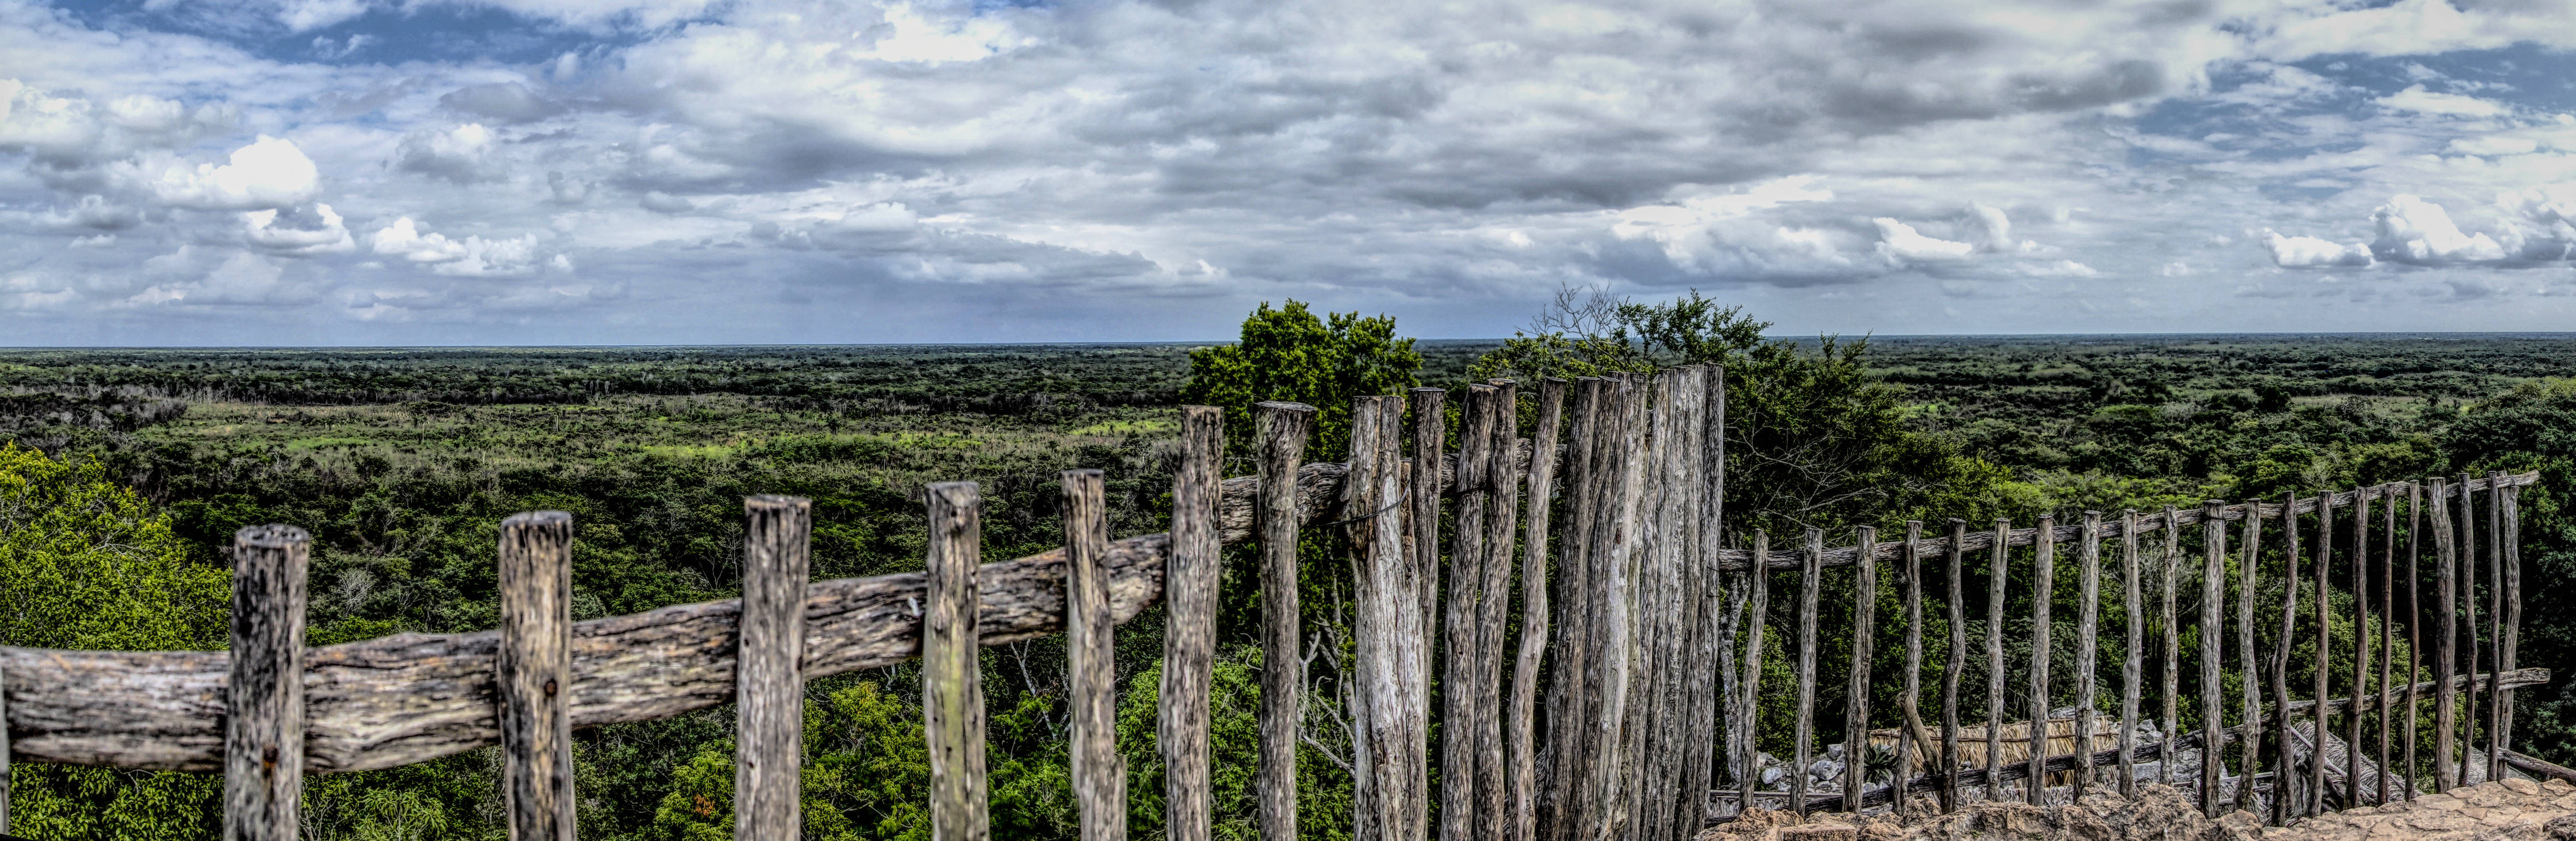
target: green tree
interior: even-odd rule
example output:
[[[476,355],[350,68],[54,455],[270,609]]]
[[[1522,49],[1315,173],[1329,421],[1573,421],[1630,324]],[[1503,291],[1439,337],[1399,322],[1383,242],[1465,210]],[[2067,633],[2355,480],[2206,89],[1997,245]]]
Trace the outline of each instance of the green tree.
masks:
[[[1181,393],[1184,402],[1225,408],[1229,452],[1250,454],[1254,429],[1252,406],[1261,401],[1298,401],[1318,408],[1315,438],[1307,457],[1313,461],[1338,460],[1347,451],[1352,397],[1399,394],[1418,384],[1416,374],[1423,362],[1411,338],[1396,338],[1394,319],[1383,315],[1363,318],[1357,313],[1331,313],[1319,319],[1302,302],[1290,300],[1276,310],[1265,301],[1245,320],[1238,343],[1198,348],[1190,352],[1191,376]]]
[[[167,516],[154,512],[136,493],[109,480],[97,462],[57,460],[12,442],[0,442],[0,606],[0,645],[53,648],[134,650],[222,648],[230,579],[224,570],[190,563],[183,542],[173,534]],[[12,831],[38,839],[81,839],[212,837],[220,827],[221,778],[209,775],[21,764],[13,765]]]

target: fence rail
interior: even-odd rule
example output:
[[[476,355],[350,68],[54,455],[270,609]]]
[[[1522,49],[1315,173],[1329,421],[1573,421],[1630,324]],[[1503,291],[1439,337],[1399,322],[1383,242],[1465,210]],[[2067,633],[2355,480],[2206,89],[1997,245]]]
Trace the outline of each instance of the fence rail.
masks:
[[[1707,366],[1539,384],[1535,428],[1520,430],[1518,383],[1356,399],[1348,463],[1303,463],[1314,408],[1285,402],[1255,406],[1258,474],[1219,481],[1224,423],[1217,409],[1186,406],[1172,532],[1109,540],[1097,470],[1064,475],[1066,548],[985,565],[972,483],[930,485],[930,556],[924,572],[808,582],[809,505],[788,496],[746,499],[745,597],[581,622],[569,620],[570,518],[546,511],[510,518],[501,529],[503,627],[474,634],[408,634],[314,649],[300,646],[305,535],[287,526],[237,535],[233,652],[66,651],[0,647],[0,760],[226,773],[228,835],[291,839],[300,775],[393,767],[499,744],[514,838],[571,838],[570,730],[738,704],[737,838],[793,839],[803,681],[922,657],[935,834],[945,840],[988,836],[976,647],[1068,632],[1073,773],[1084,841],[1123,840],[1126,770],[1113,740],[1115,629],[1157,603],[1167,607],[1158,741],[1170,838],[1209,837],[1208,707],[1220,545],[1258,539],[1264,661],[1254,813],[1263,838],[1294,838],[1303,681],[1295,546],[1304,527],[1338,528],[1350,538],[1354,579],[1350,687],[1355,837],[1401,841],[1682,840],[1741,808],[1858,809],[1933,793],[1941,809],[2014,788],[2036,803],[2061,784],[2080,795],[2105,768],[2132,794],[2141,763],[2200,794],[2204,809],[2272,805],[2275,819],[2414,793],[2416,710],[2433,701],[2436,787],[2549,765],[2511,751],[2510,692],[2549,678],[2514,666],[2520,613],[2517,491],[2538,474],[2389,483],[2306,497],[1979,528],[1954,520],[1937,536],[1910,522],[1900,540],[1861,527],[1854,545],[1829,548],[1818,529],[1777,550],[1759,531],[1721,549],[1726,431],[1723,371]],[[1793,660],[1795,756],[1772,791],[1756,742],[1770,639]],[[2352,585],[2350,697],[2327,698],[2329,575]],[[1871,674],[1882,590],[1902,592],[1903,691],[1883,693]],[[2105,584],[2123,603],[2118,712],[2096,710]],[[1962,602],[1984,593],[1985,724],[1961,722],[1971,640]],[[1843,772],[1811,775],[1825,728],[1814,717],[1820,681],[1843,686]],[[1825,672],[1825,574],[1853,573],[1839,674]],[[2406,509],[2406,650],[2433,666],[2393,673],[2400,504]],[[1937,732],[1921,710],[1926,645],[1944,647]],[[1893,775],[1870,773],[1873,720],[1895,718]],[[1946,586],[1947,639],[1926,640],[1926,583]],[[2313,639],[2313,687],[2293,699],[2291,653]],[[1775,573],[1795,573],[1787,628],[1771,629]],[[2072,599],[2074,640],[2053,639],[2052,605]],[[2256,627],[2258,598],[2279,600],[2277,632]],[[2005,634],[2028,634],[2028,660],[2006,664]],[[2365,775],[2364,722],[2375,714],[2379,743]],[[2029,588],[2030,614],[2006,617],[2015,586]],[[2439,591],[2417,593],[2428,553]],[[1462,399],[1453,454],[1447,400]],[[1987,559],[1985,581],[1969,582],[1969,559]],[[2369,691],[2375,615],[2379,690]],[[2186,624],[2200,631],[2196,651],[2179,647]],[[2416,628],[2428,604],[2441,629]],[[2403,765],[2390,761],[2402,718]],[[2177,614],[2187,587],[2198,617]],[[2262,573],[2276,543],[2280,576]],[[1961,731],[1983,743],[1972,761]],[[2233,773],[2221,748],[2242,748]]]

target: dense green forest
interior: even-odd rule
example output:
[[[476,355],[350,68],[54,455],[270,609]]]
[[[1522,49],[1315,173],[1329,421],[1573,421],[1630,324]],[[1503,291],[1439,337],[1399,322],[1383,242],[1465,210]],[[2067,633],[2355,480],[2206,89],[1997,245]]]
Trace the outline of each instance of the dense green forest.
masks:
[[[495,620],[493,545],[501,517],[539,507],[575,513],[575,618],[616,615],[736,593],[742,495],[785,492],[813,498],[818,578],[920,568],[923,482],[981,481],[990,558],[1023,556],[1056,544],[1056,472],[1081,466],[1109,472],[1113,533],[1157,532],[1167,520],[1176,405],[1223,404],[1237,428],[1251,401],[1290,398],[1328,408],[1315,456],[1338,459],[1348,396],[1502,376],[1578,375],[1695,362],[1725,362],[1730,396],[1728,541],[1819,526],[1846,543],[1851,527],[2159,508],[2462,471],[2541,469],[2544,481],[2522,496],[2527,592],[2576,575],[2576,526],[2563,503],[2576,478],[2575,337],[2504,335],[1764,338],[1761,323],[1694,295],[1670,302],[1565,301],[1510,341],[1411,341],[1392,320],[1264,306],[1233,344],[796,347],[0,350],[0,601],[47,608],[0,615],[0,645],[120,648],[220,647],[228,535],[243,525],[284,522],[313,531],[311,642],[490,628]],[[808,689],[806,827],[813,838],[928,838],[916,671],[900,667],[815,681]],[[596,839],[702,839],[730,835],[730,710],[717,708],[672,719],[583,730],[577,748],[581,833]],[[1060,643],[1038,639],[985,652],[996,833],[1009,838],[1071,838]],[[502,838],[495,756],[481,750],[410,768],[307,778],[307,836],[318,839]],[[208,777],[19,765],[16,832],[31,838],[213,837],[220,822]],[[1219,836],[1251,838],[1249,784],[1259,663],[1249,578],[1229,572],[1216,691]],[[1160,781],[1152,744],[1160,616],[1151,612],[1120,631],[1121,729],[1138,838],[1160,837]],[[1347,838],[1347,736],[1335,737],[1340,651],[1319,650],[1301,809],[1309,838]],[[2561,681],[2521,695],[2517,741],[2548,759],[2576,759],[2576,718]],[[2522,664],[2576,673],[2576,614],[2537,597],[2528,603]],[[1329,642],[1348,596],[1337,536],[1308,541],[1307,623]],[[1880,645],[1881,669],[1892,693],[1901,645]],[[1763,745],[1785,748],[1782,719],[1767,710]],[[1227,472],[1251,472],[1238,437]]]

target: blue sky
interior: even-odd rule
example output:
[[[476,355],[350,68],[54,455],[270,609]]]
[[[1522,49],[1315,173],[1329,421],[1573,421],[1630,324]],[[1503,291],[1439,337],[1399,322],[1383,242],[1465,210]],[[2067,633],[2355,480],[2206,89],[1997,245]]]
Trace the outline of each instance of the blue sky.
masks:
[[[2454,0],[2116,3],[1805,0],[1801,2],[1251,2],[797,2],[793,0],[135,0],[51,4],[0,0],[0,345],[824,342],[1174,340],[1223,338],[1256,302],[1286,298],[1397,317],[1405,332],[1434,338],[1508,335],[1565,285],[1654,299],[1697,288],[1795,332],[1992,333],[2570,329],[2576,312],[2576,13],[2557,3]]]

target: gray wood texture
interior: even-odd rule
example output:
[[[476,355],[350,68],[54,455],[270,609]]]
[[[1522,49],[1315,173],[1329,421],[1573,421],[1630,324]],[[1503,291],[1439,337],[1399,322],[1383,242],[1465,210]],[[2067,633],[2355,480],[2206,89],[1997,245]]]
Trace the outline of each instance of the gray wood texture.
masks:
[[[2178,542],[2180,522],[2175,507],[2167,504],[2163,510],[2160,523],[2162,538],[2159,554],[2161,578],[2159,593],[2157,625],[2161,647],[2159,732],[2171,740],[2180,734],[2178,709],[2180,654],[2176,607],[2180,563]],[[2168,785],[2175,783],[2174,762],[2159,762],[2157,780]]]
[[[1504,733],[1505,647],[1511,607],[1512,557],[1518,523],[1521,473],[1514,455],[1518,448],[1518,386],[1514,380],[1488,381],[1495,390],[1493,435],[1487,448],[1484,553],[1475,632],[1477,682],[1472,686],[1476,691],[1476,837],[1482,841],[1502,841],[1513,829]]]
[[[234,657],[225,700],[223,832],[227,841],[296,841],[300,832],[301,763],[306,725],[301,674],[305,631],[306,575],[311,537],[294,526],[271,525],[240,528],[234,538],[229,642]]]
[[[2478,605],[2479,599],[2479,570],[2477,544],[2477,522],[2470,474],[2463,473],[2457,486],[2458,518],[2458,545],[2456,561],[2460,571],[2461,636],[2466,648],[2463,667],[2468,674],[2479,674],[2483,664]],[[2464,754],[2458,770],[2460,785],[2467,785],[2470,777],[2468,762],[2474,758],[2478,737],[2480,709],[2479,700],[2481,687],[2474,680],[2463,689],[2457,723],[2462,731],[2458,742]]]
[[[1209,765],[1209,724],[1216,610],[1222,562],[1216,517],[1223,450],[1222,410],[1212,406],[1183,406],[1180,434],[1182,457],[1174,479],[1171,552],[1164,598],[1167,621],[1157,735],[1165,776],[1167,837],[1173,841],[1208,841],[1211,831],[1212,799]]]
[[[2284,565],[2283,598],[2279,631],[2270,670],[2271,687],[2276,709],[2280,710],[2281,726],[2277,734],[2276,763],[2282,783],[2276,791],[2271,823],[2285,826],[2294,815],[2291,779],[2296,746],[2288,711],[2291,705],[2288,675],[2298,612],[2300,577],[2300,549],[2296,513],[2298,497],[2293,492],[2284,499],[2282,524]]]
[[[1804,561],[1798,598],[1798,658],[1796,666],[1795,739],[1795,762],[1790,766],[1793,807],[1802,815],[1807,813],[1808,769],[1814,758],[1811,751],[1817,658],[1817,625],[1823,539],[1821,530],[1809,527],[1806,531]]]
[[[2499,675],[2507,668],[2501,655],[2506,632],[2503,623],[2505,588],[2503,574],[2503,490],[2491,490],[2487,495],[2486,517],[2487,537],[2485,544],[2489,654],[2490,675]],[[2505,768],[2502,754],[2497,748],[2503,745],[2501,737],[2505,707],[2503,690],[2490,680],[2486,694],[2487,704],[2485,726],[2489,748],[2487,754],[2489,765],[2485,780],[2503,780]],[[2491,482],[2501,475],[2501,471],[2492,471],[2487,475]]]
[[[980,550],[980,493],[973,482],[933,483],[926,488],[929,529],[926,568],[929,584],[921,643],[924,725],[931,775],[930,809],[933,841],[984,841],[990,837],[985,731],[986,717],[981,689],[977,599]]]
[[[2321,493],[2317,514],[2312,613],[2314,636],[2312,675],[2312,696],[2319,704],[2314,732],[2321,741],[2329,731],[2330,710],[2322,705],[2328,697],[2330,653],[2330,618],[2329,583],[2333,554],[2333,510],[2336,501],[2331,492]],[[2319,760],[2309,762],[2306,789],[2306,815],[2313,816],[2323,812],[2326,762]]]
[[[1862,551],[1853,590],[1852,623],[1850,632],[1851,660],[1846,691],[1846,712],[1842,739],[1846,746],[1843,791],[1847,810],[1857,813],[1865,784],[1870,704],[1870,670],[1875,634],[1875,610],[1877,598],[1877,571],[1875,563],[1876,532],[1873,526],[1860,526],[1857,531]]]
[[[1999,801],[2002,797],[2002,728],[1997,724],[2010,718],[2004,707],[2004,686],[2005,680],[2002,636],[2009,575],[2010,520],[2000,518],[1996,521],[1990,562],[1985,641],[1987,684],[1985,742],[1987,801]]]
[[[1355,837],[1393,841],[1422,841],[1428,837],[1427,736],[1427,635],[1419,593],[1426,585],[1412,556],[1406,551],[1405,478],[1401,453],[1404,398],[1386,396],[1355,398],[1351,457],[1352,493],[1345,502],[1344,517],[1355,557],[1355,667],[1359,674],[1355,763],[1361,785],[1354,805]]]
[[[2124,510],[2121,522],[2121,574],[2122,578],[2125,634],[2120,719],[2124,724],[2120,731],[2118,769],[2121,796],[2135,797],[2136,730],[2130,723],[2138,721],[2139,705],[2141,700],[2142,654],[2144,624],[2137,535],[2138,514],[2134,509]]]
[[[1686,670],[1691,682],[1685,691],[1692,703],[1683,731],[1690,739],[1681,789],[1686,795],[1680,806],[1685,819],[1676,826],[1676,837],[1682,841],[1696,837],[1712,806],[1705,794],[1711,787],[1718,764],[1718,740],[1704,728],[1721,720],[1727,686],[1723,678],[1732,659],[1736,617],[1728,605],[1741,604],[1741,593],[1729,593],[1724,585],[1729,579],[1716,562],[1724,521],[1726,399],[1725,368],[1717,365],[1702,365],[1691,382],[1699,395],[1694,474],[1695,524],[1688,574],[1697,578],[1700,617],[1693,660]]]
[[[2236,621],[2239,674],[2240,720],[2248,732],[2242,742],[2241,773],[2250,774],[2259,771],[2262,742],[2262,685],[2265,672],[2257,658],[2255,604],[2258,587],[2261,540],[2261,516],[2255,512],[2243,519],[2245,529],[2240,545],[2237,580]],[[2252,785],[2240,785],[2232,808],[2255,813],[2259,807],[2258,793]]]
[[[1443,841],[1476,841],[1474,825],[1477,814],[1477,760],[1479,654],[1476,637],[1484,562],[1484,519],[1487,497],[1485,470],[1496,425],[1494,387],[1479,383],[1469,385],[1460,412],[1457,503],[1441,608],[1441,714],[1439,838]],[[1436,494],[1429,529],[1417,528],[1417,540],[1437,537]],[[1417,425],[1416,447],[1424,441]],[[1416,415],[1418,425],[1426,416]]]
[[[735,838],[739,841],[793,841],[801,837],[801,740],[804,722],[804,681],[800,669],[806,589],[810,579],[811,501],[798,497],[762,495],[745,498],[744,579],[737,659],[737,746],[735,784]]]
[[[1588,812],[1597,818],[1588,825],[1598,841],[1629,837],[1629,804],[1636,746],[1629,725],[1633,680],[1639,649],[1636,628],[1642,553],[1637,528],[1648,488],[1649,387],[1638,375],[1622,375],[1616,382],[1618,422],[1606,425],[1611,445],[1604,450],[1617,456],[1615,489],[1603,507],[1602,523],[1596,530],[1596,547],[1608,573],[1601,588],[1606,603],[1597,669],[1601,712],[1593,762],[1597,781]]]
[[[2033,606],[2031,624],[2032,653],[2027,708],[2035,724],[2030,730],[2029,784],[2025,784],[2025,799],[2031,805],[2043,805],[2045,789],[2042,767],[2048,754],[2047,743],[2049,729],[2044,723],[2051,709],[2049,689],[2052,621],[2050,613],[2055,575],[2055,532],[2053,515],[2042,514],[2038,524],[2042,538],[2036,546],[2033,567]]]
[[[2422,769],[2417,757],[2418,721],[2422,711],[2416,685],[2422,676],[2422,655],[2420,627],[2422,614],[2421,594],[2422,582],[2420,569],[2424,490],[2421,482],[2410,482],[2405,489],[2408,502],[2407,581],[2408,680],[2404,705],[2404,766],[2407,780],[2417,780]],[[2411,801],[2417,796],[2417,786],[2408,785],[2404,797]]]
[[[1906,526],[1906,543],[1902,571],[1905,581],[1904,601],[1906,614],[1906,656],[1903,679],[1904,688],[1900,703],[1909,724],[1920,720],[1921,673],[1923,660],[1921,555],[1922,521],[1909,519]],[[1916,744],[1917,728],[1909,726],[1900,731],[1896,763],[1901,775],[1910,776],[1920,753],[1932,746]],[[1899,813],[1907,812],[1908,801],[1900,797],[1896,801]]]
[[[1078,828],[1082,841],[1123,841],[1127,836],[1126,765],[1116,745],[1115,621],[1108,592],[1109,575],[1103,561],[1108,544],[1104,473],[1094,468],[1060,473],[1063,506],[1062,521],[1066,555],[1066,627],[1068,663],[1071,771],[1078,810]],[[1261,404],[1266,431],[1272,410]]]
[[[1949,521],[1951,532],[1949,544],[1943,551],[1947,592],[1947,656],[1942,685],[1942,740],[1939,764],[1945,775],[1940,789],[1941,807],[1945,812],[1957,809],[1959,805],[1957,775],[1960,763],[1959,691],[1966,661],[1964,609],[1963,559],[1966,530],[1966,520],[1954,518]]]
[[[2502,631],[2497,671],[2508,672],[2516,670],[2518,663],[2518,641],[2522,610],[2521,578],[2522,568],[2519,553],[2518,505],[2519,486],[2500,485],[2497,491],[2503,530],[2497,541],[2502,550],[2503,582],[2504,589]],[[2515,707],[2514,701],[2516,693],[2508,690],[2503,692],[2500,702],[2501,718],[2495,741],[2498,748],[2494,753],[2502,760],[2515,755],[2511,751]],[[2500,773],[2490,779],[2502,779]],[[0,752],[5,752],[5,746],[0,746]]]
[[[2213,500],[2204,503],[2201,614],[2199,623],[2200,711],[2204,745],[2217,746],[2224,742],[2217,732],[2224,728],[2221,694],[2223,663],[2226,525],[2216,514],[2225,503]],[[2224,765],[2219,750],[2206,750],[2196,794],[2205,817],[2215,818],[2221,813],[2220,782]]]
[[[504,775],[503,784],[511,836],[515,841],[570,840],[576,836],[569,694],[579,690],[571,681],[570,621],[572,516],[564,512],[542,511],[515,515],[502,521],[499,540],[500,642],[496,665]]]
[[[2380,606],[2379,635],[2378,686],[2391,687],[2393,676],[2393,628],[2396,617],[2394,609],[2394,575],[2398,497],[2392,493],[2384,497],[2377,590]],[[2383,691],[2375,714],[2379,723],[2375,760],[2377,768],[2390,768],[2393,729],[2395,725],[2387,696]],[[2376,801],[2385,805],[2395,794],[2390,787],[2390,774],[2380,773]],[[2403,772],[2410,781],[2413,770],[2410,766]],[[2410,717],[2414,709],[2407,707]]]
[[[7,707],[6,699],[8,679],[5,669],[0,669],[0,834],[8,833],[10,829],[9,811],[11,792],[11,775]]]
[[[1757,742],[1749,735],[1758,732],[1760,703],[1769,608],[1769,541],[1767,533],[1758,529],[1754,534],[1752,551],[1761,563],[1747,576],[1748,598],[1748,625],[1743,662],[1742,696],[1737,701],[1741,708],[1739,718],[1748,735],[1737,745],[1742,776],[1736,781],[1740,791],[1759,788],[1760,754]],[[1749,809],[1754,807],[1749,798],[1739,797],[1738,809]]]
[[[2368,694],[2369,634],[2368,585],[2368,527],[2370,523],[2369,496],[2356,494],[2352,518],[2350,557],[2350,588],[2352,596],[2353,660],[2351,676],[2351,692],[2356,698]],[[2343,777],[2347,789],[2344,803],[2355,806],[2369,801],[2362,790],[2364,754],[2362,736],[2365,715],[2356,707],[2345,718],[2346,769]]]
[[[1577,841],[1588,751],[1592,625],[1594,619],[1596,578],[1590,567],[1590,540],[1598,496],[1594,484],[1597,465],[1593,457],[1604,379],[1584,376],[1571,382],[1572,402],[1568,423],[1565,491],[1567,520],[1556,550],[1559,598],[1552,600],[1559,637],[1554,647],[1556,664],[1551,674],[1548,709],[1547,750],[1538,803],[1542,837],[1551,841]]]
[[[1406,544],[1416,569],[1412,575],[1421,583],[1415,592],[1424,633],[1430,635],[1417,654],[1423,659],[1422,672],[1427,681],[1436,666],[1433,659],[1440,645],[1442,581],[1440,531],[1444,484],[1437,472],[1444,463],[1454,465],[1456,460],[1445,455],[1447,391],[1436,388],[1413,388],[1407,393],[1409,413],[1405,429],[1414,449],[1405,478]],[[1427,685],[1421,701],[1425,720],[1429,720],[1431,696]]]
[[[1536,841],[1539,832],[1537,727],[1539,678],[1552,642],[1549,565],[1550,527],[1567,380],[1550,377],[1541,382],[1527,483],[1527,511],[1521,558],[1523,603],[1521,636],[1511,678],[1510,700],[1504,723],[1509,816],[1506,837],[1512,841]]]
[[[2079,549],[2080,572],[2077,651],[2076,722],[2074,738],[2077,755],[2089,756],[2095,753],[2094,738],[2097,685],[2097,630],[2099,622],[2101,516],[2099,511],[2084,511]],[[2094,775],[2088,772],[2075,775],[2072,795],[2079,799],[2090,789]]]
[[[1255,807],[1258,830],[1266,841],[1293,841],[1298,835],[1296,762],[1305,678],[1298,574],[1299,514],[1294,479],[1301,466],[1317,409],[1303,403],[1266,401],[1254,406],[1261,487],[1257,524],[1260,544],[1259,593],[1262,615],[1261,705],[1258,712],[1259,762]],[[1109,658],[1107,600],[1099,598],[1101,656]],[[1123,798],[1110,805],[1118,809],[1116,837],[1124,838]],[[1114,716],[1115,694],[1103,694],[1103,709]],[[1097,506],[1098,479],[1095,473],[1088,490]],[[1099,543],[1106,547],[1105,515],[1101,515]],[[1075,513],[1069,486],[1067,517]],[[1114,673],[1114,663],[1104,663],[1104,677]],[[1068,518],[1068,545],[1073,524]],[[1115,719],[1103,719],[1114,730]],[[1115,761],[1114,749],[1105,759]]]

